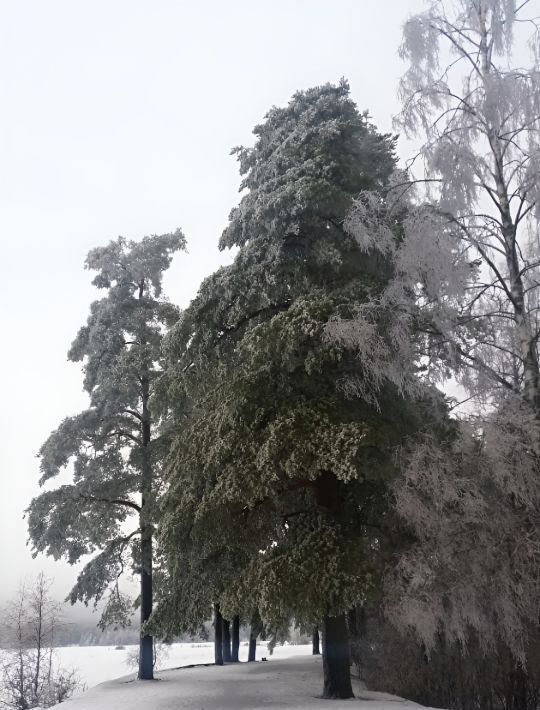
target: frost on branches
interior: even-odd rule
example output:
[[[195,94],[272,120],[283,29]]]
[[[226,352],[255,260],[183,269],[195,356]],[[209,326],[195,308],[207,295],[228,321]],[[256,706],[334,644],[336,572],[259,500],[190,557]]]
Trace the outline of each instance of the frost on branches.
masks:
[[[161,469],[169,440],[162,422],[153,411],[152,397],[162,364],[161,343],[164,332],[178,319],[178,309],[162,297],[162,278],[175,253],[185,247],[184,235],[178,230],[171,234],[149,236],[137,243],[120,238],[90,252],[86,262],[87,268],[97,272],[92,284],[106,291],[106,296],[92,303],[87,322],[79,331],[68,354],[70,360],[83,363],[85,389],[90,397],[89,407],[78,415],[66,417],[40,449],[41,485],[49,483],[66,469],[73,474],[71,482],[45,491],[31,501],[28,511],[29,534],[35,554],[43,552],[56,558],[65,557],[72,565],[84,556],[96,554],[83,568],[69,597],[71,603],[106,600],[101,622],[101,627],[130,623],[134,604],[119,591],[118,578],[130,567],[141,579],[140,611],[142,625],[151,617],[153,595],[153,537],[162,485]],[[139,677],[152,678],[152,638],[142,634]]]
[[[363,193],[345,223],[364,248],[392,254],[395,278],[384,294],[376,294],[370,307],[359,312],[360,321],[372,320],[381,300],[394,305],[396,317],[386,335],[400,361],[409,356],[406,334],[393,340],[393,331],[402,320],[415,325],[416,364],[439,376],[443,362],[480,398],[499,390],[521,394],[533,406],[538,407],[539,267],[538,191],[540,184],[540,80],[537,25],[525,15],[536,3],[524,3],[518,8],[509,0],[431,2],[427,10],[406,22],[401,55],[410,65],[399,86],[403,109],[396,122],[405,133],[420,140],[421,148],[405,173],[395,175],[394,184],[385,194]],[[519,45],[530,47],[528,66],[511,68],[514,32],[519,33]],[[343,323],[331,325],[335,337],[351,338],[352,329],[366,326]],[[400,237],[398,245],[392,237],[397,233]]]
[[[0,707],[16,710],[28,710],[32,708],[44,708],[54,706],[70,697],[81,685],[75,671],[59,668],[55,654],[55,636],[62,623],[59,605],[50,597],[50,582],[41,572],[33,584],[23,584],[16,595],[2,610],[2,621],[3,641],[7,648],[2,651],[0,687]]]
[[[387,583],[387,610],[390,620],[400,629],[414,628],[428,650],[432,648],[439,634],[466,647],[472,633],[483,648],[493,650],[501,640],[525,666],[528,641],[538,624],[540,589],[540,424],[528,406],[515,399],[507,402],[505,410],[478,421],[464,422],[454,440],[443,444],[428,436],[410,454],[404,478],[395,485],[397,511],[413,530],[419,542],[403,555]]]
[[[326,85],[295,94],[287,107],[272,109],[256,131],[254,148],[238,150],[245,192],[221,238],[220,246],[239,248],[233,263],[208,277],[166,340],[170,385],[168,398],[178,426],[168,465],[169,490],[160,534],[169,565],[171,589],[154,616],[173,634],[189,619],[195,622],[216,602],[226,619],[236,614],[248,620],[256,612],[270,632],[278,632],[293,619],[307,629],[324,628],[324,697],[352,696],[345,613],[378,586],[380,564],[374,528],[384,513],[384,485],[394,470],[393,449],[404,436],[426,426],[429,409],[396,397],[394,388],[382,382],[377,394],[378,409],[365,401],[346,397],[335,383],[360,370],[353,352],[325,338],[325,325],[332,314],[349,315],[389,278],[385,259],[368,255],[342,226],[354,196],[364,189],[383,187],[394,166],[393,139],[377,132],[351,100],[345,80],[336,86]],[[192,404],[188,410],[175,411],[185,399]]]
[[[364,375],[343,383],[353,393],[376,400],[382,384],[389,379],[403,394],[421,392],[424,385],[443,385],[450,375],[466,389],[477,415],[461,425],[454,439],[442,443],[432,436],[409,448],[405,478],[395,487],[397,509],[416,535],[417,543],[403,556],[391,580],[388,613],[401,627],[412,626],[429,648],[438,633],[463,643],[472,632],[488,647],[501,640],[524,663],[529,630],[538,627],[538,458],[540,258],[540,69],[538,17],[539,3],[508,0],[452,0],[429,2],[426,10],[407,21],[400,55],[409,63],[399,88],[403,108],[396,125],[420,145],[418,153],[384,191],[365,191],[358,196],[343,226],[367,253],[382,255],[389,265],[389,281],[365,303],[359,304],[353,317],[331,319],[326,328],[327,338],[355,350]]]

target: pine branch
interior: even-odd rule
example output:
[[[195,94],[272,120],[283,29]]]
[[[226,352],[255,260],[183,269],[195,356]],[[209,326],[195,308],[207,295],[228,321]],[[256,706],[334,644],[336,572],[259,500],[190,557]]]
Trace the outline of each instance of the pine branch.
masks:
[[[110,499],[94,496],[82,494],[78,494],[80,498],[93,502],[98,502],[112,505],[116,505],[128,507],[133,509],[140,513],[142,507],[130,500],[118,499]]]

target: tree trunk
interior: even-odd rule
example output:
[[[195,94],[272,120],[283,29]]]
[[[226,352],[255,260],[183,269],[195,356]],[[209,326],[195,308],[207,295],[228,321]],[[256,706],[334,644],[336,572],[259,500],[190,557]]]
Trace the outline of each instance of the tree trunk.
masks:
[[[222,615],[219,609],[219,604],[215,603],[214,606],[214,643],[215,665],[223,665],[222,631],[223,625]]]
[[[248,655],[248,662],[255,662],[256,658],[256,652],[257,638],[262,631],[262,624],[260,616],[257,609],[252,614],[250,629],[250,633]]]
[[[224,619],[222,621],[222,627],[223,631],[222,636],[223,661],[226,663],[231,662],[232,655],[231,652],[230,624],[228,620]]]
[[[148,449],[151,439],[150,413],[148,408],[149,394],[149,377],[142,377],[141,381],[142,393],[142,419],[141,432],[142,446],[141,489],[140,530],[141,558],[141,600],[140,613],[141,629],[151,616],[153,604],[153,582],[152,578],[153,568],[153,545],[152,541],[153,533],[152,521],[148,509],[151,503],[153,484],[152,466],[149,457]],[[138,676],[140,680],[153,680],[153,667],[154,663],[153,650],[153,637],[141,631],[141,635],[139,651],[139,669]]]
[[[353,664],[359,667],[362,661],[361,655],[363,642],[366,636],[366,615],[365,608],[363,605],[349,610],[347,614],[347,624],[349,636],[349,647],[351,660]]]
[[[145,539],[141,539],[141,553],[142,559],[141,582],[141,602],[140,613],[141,627],[147,622],[151,615],[152,611],[152,535],[146,535]],[[141,635],[139,658],[139,672],[138,677],[142,680],[153,680],[153,637],[147,634]]]
[[[319,631],[318,627],[314,627],[314,628],[312,636],[312,655],[320,655],[320,640]]]
[[[239,662],[240,630],[240,618],[238,614],[233,617],[232,628],[231,658],[231,662]]]
[[[256,658],[256,651],[257,637],[254,635],[253,630],[250,633],[248,653],[248,662],[255,662]]]
[[[350,673],[350,666],[349,643],[345,615],[342,614],[336,617],[325,616],[323,628],[323,662],[324,680],[323,697],[330,699],[345,699],[354,697],[352,689]]]
[[[511,204],[513,197],[510,193],[509,183],[505,176],[505,160],[504,153],[506,149],[500,136],[498,127],[489,121],[486,132],[493,156],[492,174],[496,187],[500,225],[508,274],[507,286],[511,297],[508,309],[512,308],[515,316],[516,330],[515,336],[519,345],[523,368],[523,394],[526,401],[537,410],[540,404],[539,395],[540,366],[538,361],[536,347],[536,327],[527,306],[526,293],[526,285],[518,257],[519,249],[517,234],[518,223],[513,220]],[[481,43],[479,49],[483,82],[488,97],[490,90],[489,85],[492,75],[491,50],[488,30],[484,16],[479,12]]]

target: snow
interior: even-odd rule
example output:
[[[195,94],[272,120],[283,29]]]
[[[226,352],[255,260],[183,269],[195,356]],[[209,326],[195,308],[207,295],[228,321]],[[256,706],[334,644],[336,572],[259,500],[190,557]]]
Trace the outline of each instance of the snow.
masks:
[[[75,669],[82,683],[88,688],[130,673],[134,668],[127,663],[128,656],[136,654],[138,649],[137,645],[127,645],[122,647],[108,646],[78,646],[60,647],[56,649],[57,665],[68,670]],[[214,648],[213,643],[175,643],[165,647],[159,667],[172,668],[194,664],[214,663]],[[293,656],[309,654],[312,646],[304,645],[292,645],[286,644],[275,648],[273,657],[282,659]],[[257,646],[257,659],[269,656],[266,644],[262,643]],[[240,645],[240,661],[247,660],[248,647],[247,642]]]
[[[368,691],[360,682],[354,682],[356,699],[336,701],[326,701],[317,696],[322,690],[322,658],[308,655],[299,655],[289,658],[269,657],[268,662],[232,664],[220,667],[212,665],[158,671],[155,681],[136,681],[133,675],[104,683],[79,696],[64,703],[65,710],[176,710],[274,710],[286,708],[297,710],[310,710],[328,708],[330,703],[331,710],[402,710],[420,708],[418,704],[387,694]]]

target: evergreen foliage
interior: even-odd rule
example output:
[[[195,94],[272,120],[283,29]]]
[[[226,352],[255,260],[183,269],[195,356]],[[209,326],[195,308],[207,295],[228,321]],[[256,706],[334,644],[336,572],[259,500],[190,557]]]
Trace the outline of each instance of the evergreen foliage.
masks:
[[[139,244],[120,238],[90,252],[86,261],[86,268],[97,272],[92,284],[106,291],[106,296],[92,304],[87,322],[79,331],[68,354],[70,360],[83,363],[85,388],[90,398],[89,407],[80,414],[66,418],[40,448],[41,486],[48,483],[66,469],[72,472],[72,482],[44,492],[32,500],[28,510],[29,533],[35,554],[43,552],[56,558],[64,557],[73,565],[84,556],[98,553],[86,564],[69,596],[71,602],[106,602],[100,623],[102,627],[129,624],[134,605],[119,590],[118,579],[127,566],[141,575],[141,617],[143,622],[150,617],[152,605],[152,537],[162,485],[162,463],[169,444],[167,433],[152,412],[150,400],[161,368],[161,343],[164,332],[178,317],[178,309],[161,297],[163,272],[169,267],[173,254],[185,246],[185,239],[179,230],[172,234],[146,237]],[[141,651],[141,677],[152,673],[150,636],[142,639],[147,658]],[[128,522],[135,522],[129,533]]]
[[[266,624],[278,634],[293,617],[308,628],[340,615],[377,588],[379,539],[372,529],[384,515],[383,489],[394,471],[392,451],[404,435],[421,427],[420,408],[398,397],[395,386],[381,385],[377,404],[348,396],[335,385],[358,370],[355,354],[325,338],[325,323],[334,316],[351,317],[357,304],[383,288],[388,276],[384,257],[367,255],[342,226],[356,192],[382,187],[394,167],[393,137],[379,134],[350,99],[346,81],[337,86],[327,85],[296,94],[286,108],[273,108],[254,132],[258,139],[252,149],[236,148],[246,193],[232,214],[219,246],[240,248],[233,264],[209,276],[166,340],[168,405],[177,411],[177,432],[169,461],[169,488],[161,538],[168,558],[169,588],[155,616],[155,623],[166,635],[201,623],[216,600],[227,618],[237,613],[248,619],[257,609]],[[325,695],[348,693],[347,689],[327,687]]]

